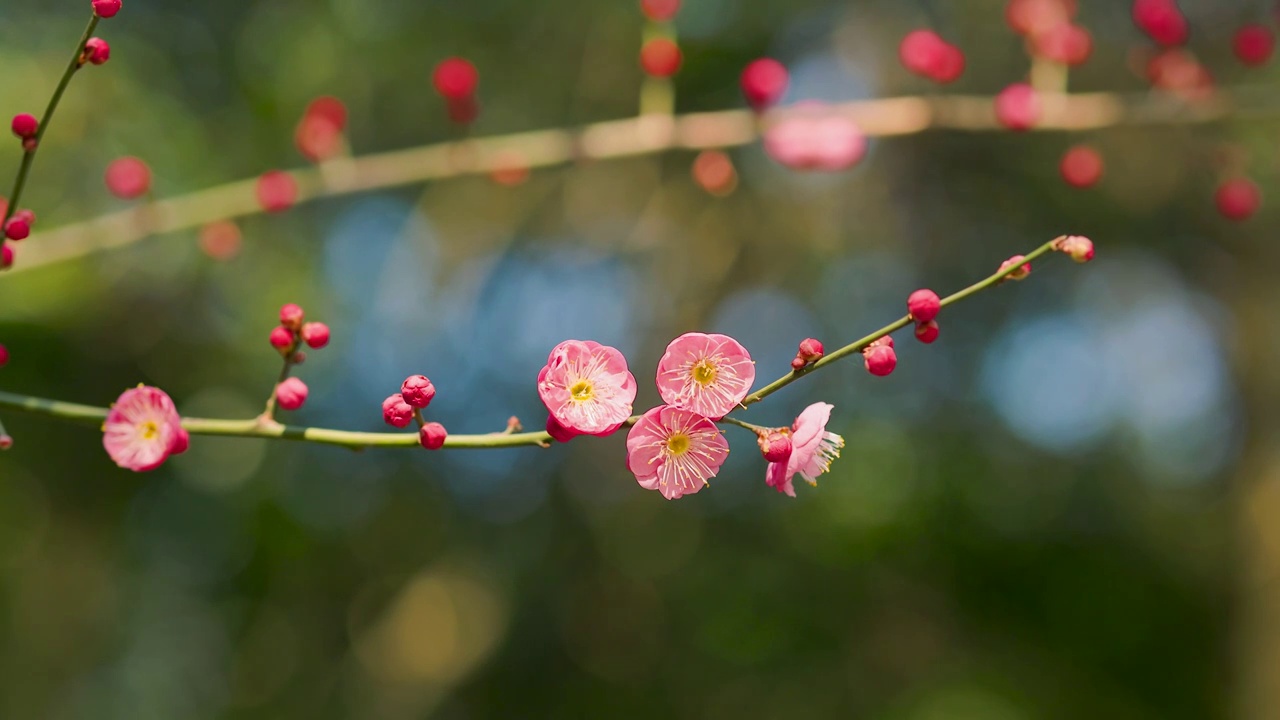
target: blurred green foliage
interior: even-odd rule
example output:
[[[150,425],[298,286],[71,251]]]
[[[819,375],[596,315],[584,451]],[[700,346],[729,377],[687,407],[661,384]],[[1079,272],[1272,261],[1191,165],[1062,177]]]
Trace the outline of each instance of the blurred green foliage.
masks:
[[[1001,260],[1067,230],[1095,238],[1100,259],[1082,269],[1055,257],[1031,277],[944,312],[942,340],[927,350],[903,338],[898,372],[880,381],[850,362],[771,397],[746,419],[784,425],[809,401],[830,400],[847,450],[819,486],[790,501],[767,488],[751,437],[730,428],[733,456],[709,490],[672,504],[638,488],[624,467],[622,437],[495,453],[348,452],[332,448],[197,438],[189,454],[146,476],[114,469],[93,431],[9,412],[3,417],[18,445],[0,459],[0,718],[859,717],[898,720],[1222,718],[1231,706],[1232,492],[1249,395],[1229,365],[1240,287],[1267,281],[1276,211],[1228,227],[1210,201],[1226,142],[1239,149],[1265,193],[1275,188],[1274,123],[1248,119],[1214,126],[1124,127],[1081,135],[940,132],[878,141],[857,169],[834,177],[797,177],[771,164],[757,146],[732,152],[742,180],[733,196],[714,199],[692,183],[687,152],[541,171],[515,189],[472,178],[313,205],[243,222],[244,251],[225,264],[202,256],[190,232],[0,279],[0,336],[15,358],[0,376],[5,390],[103,405],[138,381],[165,387],[185,414],[247,417],[258,411],[279,366],[265,339],[280,303],[294,301],[335,328],[334,343],[300,368],[313,394],[298,423],[377,429],[379,401],[412,372],[437,381],[436,416],[457,432],[497,431],[513,412],[534,428],[542,423],[532,379],[557,340],[586,335],[624,348],[641,386],[639,410],[657,401],[651,370],[669,338],[693,328],[735,332],[758,357],[761,379],[777,377],[806,333],[837,345],[901,315],[905,295],[922,285],[949,292],[991,272]],[[228,0],[210,3],[130,3],[99,32],[113,44],[110,64],[77,75],[41,150],[26,200],[48,228],[117,208],[100,179],[112,157],[135,154],[151,163],[161,197],[301,163],[291,133],[307,101],[325,93],[346,101],[355,153],[401,148],[455,136],[429,83],[435,61],[458,53],[481,69],[481,135],[626,117],[636,111],[641,15],[629,1]],[[929,23],[968,52],[969,69],[955,91],[990,94],[1027,73],[1023,43],[1002,24],[1002,2],[689,0],[676,24],[687,59],[676,85],[679,112],[738,107],[737,71],[765,53],[793,67],[793,101],[936,92],[896,66],[897,38]],[[0,115],[41,108],[87,15],[87,2],[15,2],[0,7]],[[1071,78],[1072,90],[1142,90],[1129,56],[1142,43],[1122,3],[1082,0],[1081,20],[1094,32],[1095,56]],[[1222,83],[1275,83],[1275,70],[1238,70],[1229,58],[1229,31],[1263,3],[1184,2],[1196,31],[1193,47]],[[1102,150],[1109,173],[1096,190],[1072,191],[1057,178],[1057,157],[1083,140]],[[0,168],[17,168],[17,143],[0,143]],[[1066,354],[1022,352],[1043,340]]]

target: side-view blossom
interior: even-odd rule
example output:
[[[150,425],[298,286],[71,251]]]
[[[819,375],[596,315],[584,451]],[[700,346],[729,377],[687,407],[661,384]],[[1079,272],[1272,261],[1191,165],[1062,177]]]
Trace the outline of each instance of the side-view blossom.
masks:
[[[747,350],[733,338],[719,334],[687,333],[678,337],[670,343],[658,364],[656,381],[659,392],[664,402],[675,407],[689,410],[713,420],[718,420],[727,414],[745,398],[755,380],[755,366]]]
[[[552,350],[538,377],[539,396],[550,413],[548,431],[558,440],[564,441],[578,434],[602,436],[615,432],[630,416],[637,389],[634,377],[628,369],[625,357],[617,349],[591,341],[565,340]]]
[[[627,439],[627,466],[643,488],[658,491],[667,499],[674,499],[700,491],[711,477],[715,476],[729,454],[729,444],[712,421],[694,412],[670,406],[658,406],[645,413],[630,430]]]
[[[185,451],[189,444],[188,432],[181,427],[181,421],[171,397],[158,388],[141,385],[124,392],[110,408],[103,426],[103,445],[111,458],[120,467],[138,472],[156,469],[171,455]]]
[[[826,430],[833,405],[826,403],[815,403],[806,408],[794,421],[791,432],[791,453],[787,459],[769,463],[766,475],[766,484],[794,498],[793,477],[798,474],[811,485],[816,486],[817,477],[828,471],[832,461],[839,456],[845,442],[841,436]]]

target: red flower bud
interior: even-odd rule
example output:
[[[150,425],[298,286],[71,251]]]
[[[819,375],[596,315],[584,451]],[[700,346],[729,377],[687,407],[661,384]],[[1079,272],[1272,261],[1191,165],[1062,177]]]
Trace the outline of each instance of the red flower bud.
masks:
[[[414,420],[414,408],[404,401],[403,397],[398,393],[387,397],[382,404],[383,420],[388,424],[398,428],[405,428]]]
[[[291,330],[284,327],[276,326],[271,332],[269,338],[270,344],[283,354],[288,352],[294,344],[294,336]]]
[[[420,443],[425,449],[434,450],[443,447],[448,433],[442,424],[435,422],[431,422],[423,425],[419,431],[419,437]]]
[[[310,347],[314,349],[319,349],[325,347],[329,343],[330,337],[330,329],[326,324],[317,322],[310,322],[303,325],[300,332],[301,339]]]
[[[892,347],[885,345],[873,345],[863,350],[864,360],[866,368],[871,374],[878,376],[886,376],[892,373],[896,366],[896,353]]]
[[[790,436],[790,430],[786,428],[778,428],[759,433],[758,442],[762,455],[767,462],[786,462],[792,454],[793,446]]]
[[[402,385],[401,394],[405,402],[414,407],[420,409],[428,407],[436,393],[436,389],[429,379],[421,375],[415,375],[407,378]]]
[[[290,330],[300,330],[304,317],[304,310],[297,304],[290,303],[281,307],[279,316],[281,325]]]
[[[941,301],[936,293],[928,289],[920,289],[910,294],[907,300],[907,307],[912,319],[920,323],[926,323],[932,320],[939,314],[941,307]]]
[[[297,378],[288,378],[278,385],[276,392],[277,403],[281,409],[291,411],[300,409],[306,401],[310,390],[303,381]]]
[[[915,327],[915,336],[921,342],[927,344],[931,344],[938,338],[939,332],[939,326],[935,319],[925,323],[918,322]]]

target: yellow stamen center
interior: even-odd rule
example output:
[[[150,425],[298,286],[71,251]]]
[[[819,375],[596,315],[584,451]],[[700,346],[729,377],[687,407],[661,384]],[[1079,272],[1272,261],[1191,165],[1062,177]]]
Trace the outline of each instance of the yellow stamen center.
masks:
[[[692,378],[699,384],[705,387],[713,383],[717,379],[718,371],[714,363],[705,359],[694,365],[690,372]]]
[[[148,421],[142,424],[142,431],[143,439],[148,440],[154,439],[157,435],[159,430],[155,422]]]
[[[585,379],[580,379],[569,388],[572,400],[579,402],[584,402],[592,399],[594,395],[594,388],[592,383]]]
[[[689,450],[691,441],[689,436],[684,433],[675,433],[667,441],[667,447],[669,452],[674,456],[680,456]]]

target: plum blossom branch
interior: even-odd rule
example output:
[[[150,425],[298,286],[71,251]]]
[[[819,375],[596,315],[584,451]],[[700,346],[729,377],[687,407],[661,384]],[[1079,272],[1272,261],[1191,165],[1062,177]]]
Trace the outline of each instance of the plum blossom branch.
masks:
[[[516,158],[523,169],[554,167],[580,160],[601,160],[657,154],[672,151],[735,147],[753,143],[771,126],[802,111],[778,108],[760,115],[747,109],[671,115],[655,114],[591,124],[575,129],[559,128],[430,144],[408,149],[327,160],[318,167],[289,171],[297,186],[296,203],[421,183],[431,180],[508,171]],[[133,243],[156,233],[168,233],[265,212],[256,194],[257,178],[248,178],[150,203],[151,222],[139,223],[134,207],[35,234],[39,241],[24,248],[23,260],[10,271],[21,271]],[[1216,90],[1211,96],[1191,102],[1158,92],[1122,94],[1108,92],[1040,94],[1041,115],[1030,131],[1083,131],[1115,126],[1207,123],[1233,117],[1280,115],[1280,100],[1271,88],[1244,86]],[[992,96],[960,95],[924,95],[854,101],[832,106],[832,111],[854,121],[866,137],[904,136],[939,129],[978,132],[1009,130],[996,118]]]
[[[181,427],[192,435],[223,436],[295,441],[346,447],[358,450],[369,448],[418,447],[423,443],[419,433],[364,432],[280,424],[265,416],[242,420],[181,417]],[[109,409],[0,391],[0,407],[84,425],[101,425],[107,420]],[[878,330],[772,382],[747,396],[740,402],[742,408],[758,402],[816,370],[872,346],[883,338],[912,324],[913,318],[909,315],[885,326]],[[554,438],[547,432],[513,432],[516,424],[509,421],[507,430],[483,434],[448,434],[437,447],[457,449],[488,449],[535,446],[548,447]],[[939,307],[951,305],[995,286],[1007,278],[1023,275],[1032,261],[1051,251],[1060,251],[1075,255],[1063,236],[1046,243],[1024,256],[1016,256],[990,276],[940,300]],[[726,415],[720,421],[746,428],[758,433],[765,429]],[[641,416],[632,416],[620,422],[621,427],[632,426],[641,420]],[[414,410],[413,417],[421,423],[421,415]],[[1090,242],[1087,256],[1092,258],[1092,246]]]
[[[92,16],[77,45],[71,60],[63,74],[42,116],[39,120],[34,134],[24,145],[25,151],[10,195],[8,204],[0,221],[1,228],[17,210],[19,202],[37,150],[58,105],[73,75],[82,66],[85,47],[97,26],[100,16],[95,12]]]

